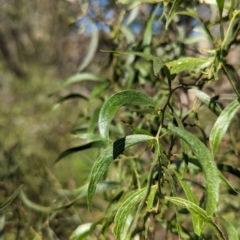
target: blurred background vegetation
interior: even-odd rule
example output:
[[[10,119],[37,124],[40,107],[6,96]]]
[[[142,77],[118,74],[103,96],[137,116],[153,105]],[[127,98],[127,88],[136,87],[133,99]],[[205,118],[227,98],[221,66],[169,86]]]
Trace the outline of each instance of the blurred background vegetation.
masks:
[[[59,96],[55,97],[49,96],[60,87],[65,79],[76,72],[87,51],[89,36],[79,33],[79,27],[74,23],[84,15],[91,4],[94,9],[98,7],[98,2],[78,1],[14,1],[7,1],[1,0],[0,20],[0,99],[1,103],[0,114],[1,178],[0,182],[1,202],[4,202],[22,183],[24,192],[31,201],[43,206],[55,206],[69,201],[58,192],[61,188],[69,189],[78,187],[84,184],[92,165],[94,153],[88,151],[70,156],[66,160],[54,165],[54,161],[62,151],[81,142],[71,137],[70,132],[72,126],[79,121],[78,113],[82,110],[82,101],[76,101],[68,102],[57,109],[53,111],[53,104]],[[58,214],[43,213],[24,206],[20,200],[15,200],[5,212],[5,224],[3,221],[5,239],[37,239],[42,235],[42,239],[68,239],[73,230],[82,222],[87,220],[87,209],[82,207],[80,202],[77,210],[70,208]],[[103,33],[102,44],[107,44],[107,35]],[[82,89],[88,90],[83,84]]]
[[[6,222],[3,222],[5,239],[68,239],[75,228],[79,225],[93,219],[99,219],[104,208],[104,200],[99,200],[99,214],[95,212],[94,216],[89,214],[86,205],[86,199],[77,201],[74,205],[59,212],[43,211],[39,206],[59,206],[70,201],[62,189],[72,189],[77,188],[85,184],[98,151],[88,150],[70,155],[55,165],[54,162],[62,151],[69,148],[80,144],[81,140],[71,136],[70,132],[76,126],[83,124],[82,116],[88,111],[84,96],[88,96],[93,88],[93,84],[84,82],[56,92],[60,88],[67,78],[84,69],[89,72],[113,79],[111,83],[117,90],[126,87],[126,82],[118,80],[124,78],[125,58],[114,59],[111,54],[100,52],[100,49],[109,50],[121,50],[132,49],[146,53],[159,54],[168,59],[172,60],[185,54],[196,56],[199,52],[200,47],[207,46],[208,42],[202,41],[194,42],[194,35],[193,30],[198,24],[189,17],[180,17],[174,20],[168,32],[164,30],[166,26],[160,21],[162,8],[157,9],[146,3],[141,5],[138,16],[133,12],[129,13],[124,5],[111,0],[93,1],[84,1],[70,0],[62,1],[54,0],[50,1],[42,0],[33,1],[23,0],[0,0],[1,7],[0,14],[0,99],[1,103],[0,114],[1,178],[0,183],[1,201],[4,202],[23,183],[23,190],[29,200],[40,205],[24,204],[22,200],[17,198],[4,212]],[[150,65],[145,64],[145,70],[140,63],[136,63],[138,80],[134,79],[132,88],[137,88],[153,96],[159,88],[152,73],[147,75]],[[209,10],[206,4],[198,5],[198,1],[192,1],[189,5],[195,5],[204,21],[212,21],[214,9]],[[239,45],[228,55],[229,63],[240,73]],[[65,102],[57,109],[56,100],[72,92],[81,93],[82,98]],[[148,21],[154,10],[157,19],[153,24],[152,35],[149,40],[146,32]],[[223,80],[218,83],[218,95],[221,91],[228,92],[229,87]],[[214,91],[214,84],[208,88],[209,93]],[[186,45],[186,39],[193,42],[192,46]],[[146,77],[150,79],[150,83],[145,81]],[[184,74],[182,79],[189,80]],[[119,30],[122,21],[124,26]]]

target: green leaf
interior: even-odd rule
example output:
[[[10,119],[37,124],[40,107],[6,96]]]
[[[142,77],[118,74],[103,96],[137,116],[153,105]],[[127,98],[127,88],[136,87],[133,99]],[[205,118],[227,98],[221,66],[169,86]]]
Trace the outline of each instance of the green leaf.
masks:
[[[123,24],[125,24],[122,26],[129,26],[132,22],[133,24],[133,22],[139,15],[140,6],[137,6],[135,7],[130,10],[128,15],[126,16],[125,14],[125,18],[126,18]],[[133,34],[133,33],[131,30],[132,34]]]
[[[59,192],[65,196],[67,195],[68,196],[74,197],[79,199],[80,198],[87,196],[88,189],[89,185],[89,183],[88,183],[76,189],[66,190],[67,189],[59,190]],[[123,187],[123,185],[118,182],[108,181],[104,181],[99,183],[98,182],[96,189],[96,193],[98,193],[114,189],[115,188]]]
[[[222,63],[219,64],[221,65],[223,70],[224,70],[225,75],[227,76],[229,81],[230,81],[234,91],[238,96],[239,97],[240,97],[240,93],[239,95],[238,90],[240,86],[239,76],[238,73],[233,66],[228,64]],[[240,29],[240,24],[239,27]]]
[[[99,38],[98,29],[94,23],[91,23],[91,42],[90,40],[88,51],[86,55],[78,69],[79,72],[83,70],[83,69],[87,67],[92,60],[94,56],[98,46],[98,40]]]
[[[153,135],[146,130],[140,128],[134,127],[130,125],[129,126],[135,134],[140,134],[152,136]]]
[[[148,21],[147,22],[144,32],[143,37],[143,41],[142,45],[144,48],[144,53],[150,54],[150,46],[152,41],[153,31],[153,25],[157,11],[158,11],[158,7],[155,7],[155,8],[150,17]]]
[[[177,12],[176,14],[182,15],[186,15],[194,18],[202,25],[203,29],[204,30],[206,34],[212,42],[214,42],[214,38],[210,30],[208,29],[210,29],[199,16],[195,10],[193,9],[187,8],[187,10],[185,11]]]
[[[167,165],[169,161],[166,156],[166,155],[162,153],[162,149],[161,151],[161,156],[160,161],[161,159],[162,166],[164,177],[169,183],[171,188],[171,194],[174,196],[178,195],[177,194],[176,185],[175,183],[175,179],[174,179],[172,174],[170,173],[169,169],[164,166],[168,166]]]
[[[79,98],[82,99],[87,100],[89,99],[85,96],[81,94],[73,93],[71,94],[70,94],[59,99],[53,106],[53,110],[57,109],[60,105],[62,103],[66,101]]]
[[[86,223],[82,224],[75,229],[72,233],[70,237],[70,240],[88,240],[93,238],[88,238],[89,235],[96,229],[97,225],[101,223],[102,219],[101,219],[97,221],[92,223]]]
[[[76,134],[81,132],[85,132],[88,131],[88,124],[83,124],[79,126],[77,126],[73,129],[71,131],[72,134]]]
[[[134,55],[140,57],[141,57],[148,61],[153,61],[153,70],[155,75],[158,75],[159,71],[165,66],[165,64],[160,57],[155,56],[150,54],[139,52],[133,52],[129,51],[125,52],[117,51],[102,51],[105,52],[109,52],[117,54]]]
[[[106,88],[107,89],[110,85],[110,82],[106,81],[108,82],[99,83],[91,92],[89,99],[93,100],[91,99],[93,99],[97,96],[104,92]]]
[[[240,192],[239,192],[234,188],[232,186],[229,182],[223,175],[219,170],[218,172],[219,176],[219,180],[220,179],[222,184],[223,184],[236,193],[240,195]]]
[[[231,224],[231,222],[226,220],[222,217],[220,217],[220,218],[224,225],[227,231],[228,239],[229,240],[239,240],[238,233],[237,229]]]
[[[152,136],[152,134],[148,131],[144,129],[136,127],[133,126],[123,121],[125,125],[129,126],[133,132],[135,134],[139,134]]]
[[[165,65],[165,64],[160,57],[155,57],[153,60],[153,67],[154,75],[157,76],[160,71]]]
[[[150,212],[151,211],[153,211],[154,202],[155,198],[155,196],[158,190],[158,187],[159,186],[156,185],[152,186],[152,187],[147,200],[147,206],[146,210]]]
[[[21,186],[18,186],[20,187],[16,190],[15,191],[5,202],[0,204],[0,211],[4,210],[12,201],[16,198],[23,186],[22,184]]]
[[[219,104],[213,101],[213,98],[212,98],[208,95],[202,91],[201,91],[197,89],[189,89],[191,90],[187,90],[197,96],[205,105],[207,105],[210,110],[218,116],[221,112],[222,110]]]
[[[225,37],[222,43],[221,48],[222,50],[227,51],[233,35],[233,30],[236,17],[240,14],[240,10],[236,10],[232,12],[234,13],[233,14],[230,22],[228,26],[227,33],[226,31]]]
[[[109,126],[112,119],[114,115],[118,109],[124,106],[147,105],[154,107],[157,107],[156,101],[152,98],[145,94],[138,91],[132,90],[126,90],[115,94],[110,97],[103,105],[100,112],[99,119],[99,129],[100,135],[104,138],[108,139],[109,133]]]
[[[215,156],[218,149],[219,145],[223,138],[223,137],[227,130],[229,126],[231,121],[240,107],[240,103],[239,100],[234,100],[236,101],[231,102],[221,113],[218,118],[213,127],[210,134],[209,139],[210,144],[212,151],[213,156]]]
[[[28,199],[24,192],[21,190],[19,194],[19,196],[22,201],[24,205],[33,210],[38,212],[49,213],[63,211],[61,210],[67,209],[73,205],[73,203],[74,205],[77,199],[78,201],[78,198],[75,199],[69,202],[68,203],[58,207],[48,207],[37,204]]]
[[[208,225],[212,228],[217,232],[219,238],[223,240],[226,240],[221,230],[213,220],[213,218],[207,214],[208,213],[197,205],[187,200],[177,197],[165,197],[166,200],[171,202],[174,203],[174,204],[187,209],[190,213],[195,215],[199,217],[201,220],[203,222]]]
[[[216,0],[218,7],[220,15],[221,19],[222,17],[223,10],[224,8],[224,4],[225,0]]]
[[[201,165],[205,177],[206,183],[207,196],[206,211],[209,216],[212,216],[215,211],[217,205],[219,194],[219,183],[218,170],[215,163],[212,155],[208,149],[199,139],[189,132],[180,128],[169,125],[168,129],[177,135],[185,141],[190,147]]]
[[[171,74],[176,74],[183,71],[188,70],[192,68],[195,68],[200,67],[204,64],[213,62],[212,61],[212,58],[198,58],[190,57],[186,57],[184,58],[180,58],[180,59],[164,63],[166,64],[166,65],[169,69]]]
[[[135,42],[135,37],[136,37],[132,31],[131,30],[131,29],[126,26],[121,26],[121,31],[125,37],[128,44],[133,44],[131,43]]]
[[[168,26],[172,20],[172,19],[174,16],[178,7],[179,7],[184,0],[174,0],[174,2],[172,6],[168,15],[168,17],[166,23],[165,29],[169,28],[168,27]]]
[[[231,166],[223,166],[220,164],[218,164],[218,169],[229,172],[229,173],[233,174],[238,177],[240,176],[239,171],[240,173],[240,171],[236,169]],[[218,170],[218,176],[221,182],[221,184],[222,184],[226,186],[233,191],[238,194],[240,194],[237,190],[233,188],[226,178],[225,178],[221,172],[221,171]],[[201,169],[202,169],[201,165],[200,165],[198,160],[192,157],[190,158],[188,158],[188,162],[192,164]],[[223,169],[226,167],[228,169]]]
[[[240,178],[240,169],[238,169],[238,168],[231,165],[228,165],[223,163],[219,163],[218,165],[218,169],[222,171],[228,172],[228,173],[232,174],[238,178]]]
[[[63,87],[68,86],[68,85],[84,81],[99,81],[97,82],[106,81],[102,77],[92,73],[88,73],[87,72],[83,73],[78,73],[68,78],[64,84]]]
[[[89,120],[88,131],[89,133],[93,133],[94,131],[98,126],[97,124],[98,124],[99,115],[101,108],[102,107],[97,107],[93,110],[95,110],[92,115],[90,121]]]
[[[104,139],[100,136],[98,134],[90,133],[84,133],[80,134],[76,134],[75,137],[86,140],[89,142],[103,141]]]
[[[154,137],[146,135],[131,135],[120,139],[111,144],[104,150],[95,163],[91,172],[90,177],[90,181],[88,189],[88,207],[91,212],[92,206],[92,202],[94,194],[95,193],[97,184],[101,178],[107,170],[109,166],[113,161],[116,158],[127,148],[132,146],[140,142],[147,141],[155,139]]]
[[[63,158],[71,154],[84,150],[91,148],[95,148],[104,147],[106,145],[104,141],[102,140],[98,141],[96,141],[90,142],[86,144],[76,147],[70,148],[61,153],[57,159],[55,160],[55,164],[56,163]]]
[[[115,222],[115,226],[113,230],[117,240],[127,239],[126,238],[126,234],[127,236],[129,228],[131,225],[132,221],[132,215],[133,211],[139,204],[146,194],[146,188],[144,188],[139,190],[138,190],[128,197],[123,203],[120,207],[117,212],[114,220]]]
[[[154,60],[156,56],[153,55],[140,52],[127,51],[125,52],[120,51],[116,51],[102,50],[102,52],[104,52],[116,54],[130,55],[134,55],[140,57],[141,57],[148,61]]]
[[[76,203],[79,199],[87,196],[87,191],[89,184],[86,184],[80,188],[69,191],[70,190],[59,190],[60,194],[63,194],[65,198],[67,194],[75,197],[73,200],[65,204],[58,206],[43,206],[35,203],[30,200],[22,190],[19,192],[19,196],[22,201],[24,205],[33,210],[39,212],[48,213],[59,212],[63,210],[67,209]],[[109,182],[105,181],[107,182],[102,182],[98,184],[97,183],[96,191],[97,193],[102,192],[116,188],[121,186],[122,185],[116,182]]]
[[[188,147],[186,143],[186,142],[181,139],[182,152],[183,158],[187,156],[188,151]],[[182,121],[175,112],[173,112],[173,116],[175,119],[179,128],[184,129],[184,126]]]
[[[72,233],[70,237],[70,240],[83,240],[87,239],[87,236],[91,234],[90,233],[95,229],[91,227],[93,223],[85,223],[80,225],[72,232]]]
[[[197,205],[198,204],[196,199],[187,183],[185,180],[183,180],[179,173],[173,169],[172,170],[176,176],[181,185],[188,200],[189,201]],[[192,220],[194,229],[194,233],[199,236],[201,235],[203,228],[203,221],[202,223],[201,218],[197,217],[199,216],[195,214],[192,214]]]

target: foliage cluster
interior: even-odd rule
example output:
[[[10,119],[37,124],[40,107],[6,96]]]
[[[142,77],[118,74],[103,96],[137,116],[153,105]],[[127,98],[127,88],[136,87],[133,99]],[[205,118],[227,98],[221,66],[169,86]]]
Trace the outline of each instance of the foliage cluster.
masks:
[[[238,162],[240,141],[239,127],[239,66],[232,61],[231,53],[237,51],[239,43],[240,17],[239,2],[222,0],[198,2],[178,0],[172,1],[134,1],[121,0],[118,4],[121,13],[110,26],[108,34],[112,42],[112,48],[101,49],[109,58],[106,64],[88,67],[94,60],[98,46],[99,32],[94,17],[91,23],[89,50],[78,68],[79,72],[67,79],[62,88],[58,90],[61,96],[53,107],[57,107],[65,101],[81,99],[81,108],[78,115],[78,122],[71,132],[84,143],[62,152],[56,160],[56,164],[73,153],[86,150],[90,150],[98,155],[92,167],[88,183],[77,189],[61,189],[56,185],[57,198],[64,195],[68,201],[59,202],[58,206],[44,207],[31,202],[20,188],[5,202],[1,206],[2,211],[18,194],[23,203],[34,211],[42,212],[45,225],[54,218],[56,212],[61,212],[70,207],[75,208],[83,197],[87,197],[87,203],[79,208],[88,209],[92,212],[92,218],[87,220],[72,232],[71,239],[173,239],[185,239],[239,239],[239,193],[238,184],[240,175]],[[54,238],[53,234],[49,233],[49,237]],[[77,212],[72,209],[69,214]]]
[[[171,4],[155,2],[147,6],[144,1],[134,2],[120,1],[125,5],[120,15],[117,26],[111,32],[115,48],[102,51],[111,53],[111,77],[106,79],[92,73],[82,72],[69,79],[66,84],[89,80],[96,81],[87,100],[86,125],[78,127],[74,130],[78,137],[86,140],[86,144],[74,149],[68,149],[59,156],[58,160],[72,152],[90,148],[103,148],[92,169],[89,179],[87,198],[89,211],[97,211],[94,193],[104,191],[102,197],[110,203],[101,219],[81,226],[73,233],[72,238],[80,239],[84,236],[97,236],[104,239],[112,231],[117,239],[131,239],[137,237],[151,239],[177,235],[185,239],[209,239],[213,235],[221,239],[238,239],[239,230],[236,222],[228,216],[232,206],[224,200],[229,199],[238,206],[238,191],[228,182],[235,177],[225,178],[222,172],[229,172],[239,179],[239,172],[237,162],[239,138],[237,121],[229,128],[230,124],[236,116],[240,106],[239,99],[238,72],[227,61],[228,53],[238,45],[239,25],[238,21],[240,13],[234,1],[211,1],[209,5],[183,1],[175,1]],[[226,88],[220,86],[219,79],[229,82],[230,100],[221,100]],[[139,35],[134,33],[134,20],[146,18]],[[211,9],[211,17],[201,16],[203,12]],[[160,23],[159,33],[152,27]],[[90,53],[84,60],[88,64],[91,58]],[[229,137],[225,139],[226,149],[222,147],[225,134]],[[62,101],[76,96],[68,95],[61,99]],[[94,26],[91,40],[94,42]],[[200,46],[204,39],[207,44]],[[231,164],[234,158],[236,166]],[[144,11],[149,13],[144,16]]]

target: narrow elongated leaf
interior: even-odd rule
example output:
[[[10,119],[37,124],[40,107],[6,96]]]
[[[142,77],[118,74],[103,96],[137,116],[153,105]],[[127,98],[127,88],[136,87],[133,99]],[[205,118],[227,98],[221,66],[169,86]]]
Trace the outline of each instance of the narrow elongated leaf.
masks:
[[[156,6],[150,17],[148,21],[147,20],[147,24],[143,35],[143,42],[142,44],[144,48],[144,53],[150,54],[150,45],[152,41],[153,31],[153,25],[156,14],[158,10],[158,6],[157,8]]]
[[[141,57],[148,61],[152,60],[152,61],[154,60],[156,56],[153,55],[140,52],[136,52],[128,51],[124,52],[120,51],[116,51],[102,50],[102,52],[107,52],[117,54],[131,55],[135,55],[136,56]]]
[[[174,196],[178,195],[177,194],[176,186],[175,182],[175,178],[174,180],[173,176],[168,169],[169,168],[164,167],[166,166],[166,164],[168,161],[168,159],[167,159],[165,154],[161,154],[161,163],[163,163],[162,167],[163,171],[164,174],[166,179],[169,183],[171,188],[171,194]],[[164,164],[165,166],[163,166]]]
[[[199,22],[203,28],[204,31],[209,38],[213,43],[214,39],[214,38],[210,30],[210,29],[205,23],[199,16],[196,11],[190,8],[187,8],[187,11],[176,12],[178,13],[175,13],[181,15],[185,15],[195,18],[198,22],[199,20]]]
[[[88,131],[89,133],[93,133],[96,128],[97,130],[98,124],[99,115],[101,108],[100,106],[94,109],[96,110],[94,111],[92,116],[91,117],[90,121],[89,122]]]
[[[176,176],[181,185],[188,200],[195,204],[197,204],[197,201],[190,188],[186,182],[187,181],[184,181],[179,173],[173,169],[172,170]]]
[[[79,72],[83,70],[83,69],[87,67],[92,60],[94,56],[98,46],[98,39],[99,37],[98,30],[95,24],[93,23],[91,23],[91,32],[92,36],[91,37],[91,42],[90,40],[88,51],[86,55],[78,69]]]
[[[77,126],[73,129],[71,131],[72,134],[81,133],[82,132],[86,132],[88,129],[88,124],[83,124],[79,126]]]
[[[108,139],[109,133],[109,126],[112,119],[114,115],[118,109],[124,106],[144,105],[148,105],[153,107],[157,107],[157,105],[154,99],[145,94],[138,91],[132,90],[125,90],[127,91],[122,91],[111,96],[103,105],[100,112],[99,119],[99,129],[100,135],[104,138]]]
[[[69,85],[72,84],[79,82],[86,81],[104,81],[104,77],[103,79],[102,77],[92,73],[88,73],[87,72],[83,73],[79,73],[72,76],[67,79],[63,86],[64,87]]]
[[[84,150],[91,148],[96,148],[103,147],[105,146],[105,142],[103,140],[99,140],[97,141],[89,142],[89,143],[76,147],[70,148],[61,153],[57,159],[55,160],[55,164],[56,163],[63,158],[71,154]]]
[[[155,57],[153,61],[153,67],[154,75],[157,76],[160,71],[165,65],[165,64],[162,60],[161,58],[157,57]]]
[[[42,240],[42,234],[40,234],[36,231],[35,230],[32,226],[29,226],[26,230],[25,236],[27,239]],[[49,227],[49,231],[51,235],[53,232]]]
[[[146,188],[142,188],[144,189],[138,190],[128,197],[120,207],[117,212],[114,220],[115,222],[115,226],[113,230],[114,234],[116,235],[116,239],[119,240],[125,239],[128,240],[126,237],[129,228],[131,224],[131,221],[129,224],[128,220],[130,216],[131,217],[132,214],[134,209],[136,208],[145,195],[146,193]]]
[[[82,224],[75,229],[72,233],[70,237],[70,240],[80,240],[87,239],[87,236],[90,235],[91,231],[92,223],[86,223]],[[92,232],[94,230],[93,228]]]
[[[59,193],[63,194],[65,196],[67,195],[73,197],[81,198],[87,196],[88,188],[89,184],[88,183],[79,188],[70,190],[63,189],[59,190]],[[109,181],[105,181],[98,183],[96,189],[96,193],[105,192],[103,191],[111,190],[115,188],[118,188],[123,186],[121,183]]]
[[[218,169],[222,171],[228,172],[228,173],[232,174],[240,179],[240,169],[239,169],[236,167],[229,165],[221,163],[218,164]]]
[[[97,221],[92,223],[86,223],[82,224],[75,229],[72,233],[70,237],[70,240],[84,240],[89,239],[88,236],[96,229],[97,225],[101,223],[102,221],[102,219],[101,219]]]
[[[75,137],[86,140],[90,142],[103,141],[104,139],[100,136],[98,134],[90,133],[84,133],[80,134],[76,134]]]
[[[197,205],[198,204],[196,199],[187,183],[182,178],[178,172],[173,169],[172,170],[176,176],[181,185],[188,200],[193,203]],[[200,218],[196,214],[192,213],[192,220],[195,234],[199,236],[201,235],[203,228],[203,223]]]
[[[188,152],[188,147],[186,143],[186,142],[181,139],[181,143],[183,155],[183,157],[186,157]],[[182,121],[179,117],[174,111],[173,114],[173,115],[176,121],[179,128],[184,129],[184,126]]]
[[[185,141],[190,147],[201,165],[205,177],[206,183],[207,196],[206,211],[209,216],[212,216],[216,208],[217,202],[218,202],[219,192],[219,183],[218,170],[215,163],[212,155],[208,149],[199,139],[189,132],[180,128],[169,125],[168,129],[177,135]]]
[[[174,0],[174,2],[171,8],[167,19],[166,26],[165,28],[167,29],[169,24],[170,24],[171,21],[174,16],[177,9],[183,1],[184,0]]]
[[[127,148],[136,144],[140,142],[147,141],[155,139],[154,137],[146,135],[131,135],[120,139],[111,144],[104,150],[95,163],[91,172],[90,176],[90,180],[88,190],[88,207],[91,212],[92,206],[92,201],[94,194],[95,193],[97,184],[101,178],[107,170],[109,166],[115,158],[117,158],[119,154],[120,154]]]
[[[146,210],[149,211],[153,211],[154,206],[154,202],[156,194],[158,190],[158,186],[156,185],[152,186],[152,187],[147,200],[147,205]]]
[[[19,196],[22,201],[24,205],[33,210],[39,212],[48,213],[57,212],[61,211],[70,207],[74,204],[75,204],[76,200],[78,200],[78,198],[77,198],[73,200],[68,203],[58,207],[49,207],[40,205],[35,203],[28,199],[28,198],[24,192],[22,191],[20,191]]]
[[[228,240],[239,240],[238,233],[237,229],[231,224],[232,223],[228,221],[221,217],[221,221],[222,221],[227,231],[228,235]]]
[[[133,52],[129,51],[125,52],[117,51],[102,51],[105,52],[109,52],[117,54],[134,55],[140,57],[141,57],[148,61],[153,61],[153,70],[155,75],[157,75],[161,69],[165,66],[165,64],[160,57],[145,53],[139,52]]]
[[[58,206],[44,206],[37,204],[30,200],[27,196],[23,191],[19,191],[19,196],[25,206],[38,212],[49,213],[58,212],[67,209],[73,205],[80,199],[87,196],[87,194],[88,184],[85,185],[81,187],[81,188],[70,191],[60,190],[60,195],[61,193],[65,196],[70,194],[68,193],[71,192],[70,195],[75,197],[73,200],[65,204]],[[102,192],[116,188],[121,186],[122,185],[116,182],[102,182],[98,184],[97,183],[96,191],[97,193]]]
[[[218,170],[218,176],[221,184],[225,185],[226,186],[233,191],[238,194],[240,194],[237,190],[233,188],[226,178],[225,178],[221,172],[221,171]],[[192,157],[190,157],[189,159],[188,157],[188,162],[192,164],[201,169],[202,169],[201,165],[200,165],[198,160]],[[235,175],[236,174],[239,174],[239,175],[236,175],[239,177],[240,175],[239,173],[237,171],[231,172],[226,170],[226,171]],[[223,170],[225,169],[222,169],[221,165],[218,164],[218,169],[225,171]]]
[[[223,50],[227,51],[229,47],[229,44],[233,35],[232,33],[233,31],[235,20],[240,13],[240,10],[235,10],[237,11],[233,11],[233,14],[229,25],[228,26],[227,33],[226,31],[225,37],[223,41],[221,46],[222,50]],[[222,0],[218,0],[220,1]]]
[[[123,24],[126,26],[129,26],[139,15],[140,6],[135,6],[137,7],[133,8],[129,11],[129,15],[125,17],[127,18],[126,19]]]
[[[16,191],[15,189],[15,192],[3,203],[1,203],[0,207],[0,211],[4,210],[12,201],[16,198],[20,191],[23,186],[22,184]]]
[[[234,188],[232,186],[229,182],[223,175],[220,171],[218,171],[219,177],[220,181],[221,179],[221,184],[222,184],[226,186],[234,192],[240,195],[240,192],[238,191]]]
[[[215,156],[218,149],[219,145],[229,126],[231,121],[235,115],[236,113],[240,108],[240,104],[239,100],[234,100],[236,101],[231,102],[221,113],[214,125],[211,131],[209,138],[209,140],[212,151],[213,156]]]
[[[100,83],[92,90],[89,98],[92,99],[93,99],[100,94],[104,92],[104,90],[108,88],[110,86],[110,82],[106,81],[107,82]]]
[[[201,220],[203,222],[208,225],[212,228],[217,232],[219,238],[223,240],[226,240],[221,230],[213,220],[213,218],[207,214],[208,213],[197,205],[189,201],[182,198],[176,197],[165,197],[165,199],[181,207],[188,209],[189,212],[198,216]]]
[[[132,44],[135,40],[135,36],[136,37],[129,27],[125,26],[121,26],[121,31],[125,37],[128,44]]]
[[[85,96],[81,94],[75,93],[71,93],[73,94],[70,94],[59,99],[53,106],[53,110],[57,109],[60,105],[62,103],[69,100],[78,99],[78,98],[81,99],[87,100],[89,99]]]
[[[223,69],[225,74],[232,83],[232,87],[233,85],[236,90],[234,91],[237,92],[240,87],[239,75],[235,68],[231,65],[223,63],[221,63],[221,65]],[[235,96],[234,100],[236,98]],[[240,29],[240,26],[239,27]]]
[[[143,129],[139,128],[129,125],[129,126],[135,134],[140,134],[152,136],[148,131]]]
[[[224,4],[225,0],[216,0],[218,7],[220,15],[220,18],[222,18],[223,8],[224,10]]]
[[[197,89],[189,89],[191,90],[187,90],[197,96],[205,105],[207,105],[210,110],[217,115],[219,115],[220,114],[222,110],[219,104],[213,101],[213,99],[208,95],[202,91],[201,91]]]
[[[204,64],[212,62],[212,58],[198,58],[190,57],[186,57],[184,58],[180,58],[180,59],[168,62],[166,62],[166,65],[169,69],[171,74],[176,74],[185,70],[190,70],[188,69],[199,67]]]

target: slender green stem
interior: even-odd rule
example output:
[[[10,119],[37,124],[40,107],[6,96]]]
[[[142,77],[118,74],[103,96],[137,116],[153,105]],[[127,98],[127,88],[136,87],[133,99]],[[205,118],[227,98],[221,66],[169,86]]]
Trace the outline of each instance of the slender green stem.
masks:
[[[159,147],[158,140],[155,145],[155,153],[154,160],[151,165],[150,172],[148,176],[147,185],[146,193],[139,206],[137,209],[137,211],[135,217],[131,226],[128,232],[126,239],[131,239],[131,235],[137,224],[139,217],[140,214],[151,190],[152,183],[152,179],[154,171],[156,164],[158,164],[158,159]]]

